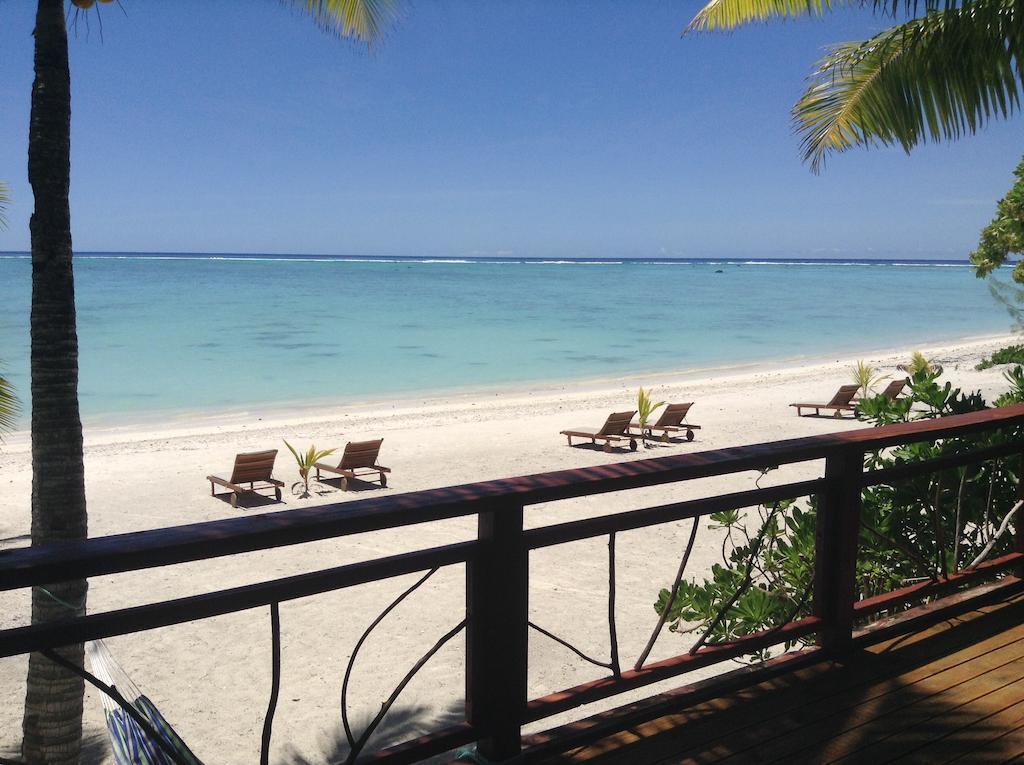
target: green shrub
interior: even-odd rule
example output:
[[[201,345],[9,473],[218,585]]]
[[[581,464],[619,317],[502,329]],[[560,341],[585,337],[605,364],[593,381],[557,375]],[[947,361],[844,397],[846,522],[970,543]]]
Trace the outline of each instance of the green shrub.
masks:
[[[997,556],[1011,550],[1011,535],[997,533],[1004,516],[1017,500],[1018,460],[1000,459],[864,488],[856,579],[858,600],[924,580],[938,578],[968,566],[980,558]],[[669,588],[661,589],[654,607],[673,633],[707,633],[706,646],[732,640],[809,615],[812,607],[817,497],[802,501],[788,500],[756,508],[753,512],[728,511],[712,514],[709,528],[723,530],[722,563],[713,565],[710,576],[681,582],[673,599]],[[976,411],[988,408],[980,393],[963,394],[948,382],[939,386],[937,372],[920,371],[912,377],[909,395],[894,402],[882,395],[861,401],[857,416],[877,426]],[[1022,427],[903,445],[865,456],[865,469],[872,470],[929,460],[966,451],[1002,444],[1022,438]],[[1004,375],[1012,388],[995,401],[1000,406],[1024,401],[1024,369],[1018,366]],[[770,652],[754,651],[747,658],[762,661]]]
[[[976,365],[975,369],[980,371],[997,365],[1006,364],[1024,364],[1024,345],[1012,345],[1001,348],[993,353],[990,357],[983,359],[980,363]]]

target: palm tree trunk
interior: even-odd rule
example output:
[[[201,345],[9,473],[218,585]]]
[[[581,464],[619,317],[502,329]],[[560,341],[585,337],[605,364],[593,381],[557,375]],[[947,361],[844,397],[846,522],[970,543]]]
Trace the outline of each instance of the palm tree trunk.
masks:
[[[69,207],[70,157],[70,77],[63,0],[39,0],[35,28],[35,74],[31,104],[28,174],[36,202],[30,224],[32,256],[31,357],[32,500],[32,545],[87,537],[82,434],[78,401],[78,356]],[[23,755],[28,762],[51,765],[79,763],[84,682],[35,652],[30,656],[23,724]],[[87,583],[82,579],[32,589],[32,624],[38,624],[84,613]],[[83,647],[79,645],[60,650],[70,661],[83,664]]]

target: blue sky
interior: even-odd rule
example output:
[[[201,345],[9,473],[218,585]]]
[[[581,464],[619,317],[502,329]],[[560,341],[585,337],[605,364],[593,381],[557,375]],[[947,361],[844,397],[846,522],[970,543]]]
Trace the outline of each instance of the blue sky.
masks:
[[[304,15],[275,0],[225,0],[221,2],[122,0],[127,16],[114,5],[102,6],[103,40],[95,14],[70,39],[73,93],[72,220],[76,251],[184,251],[442,256],[851,256],[964,257],[975,244],[1023,151],[1020,120],[993,124],[983,133],[955,144],[923,147],[908,158],[900,149],[859,150],[832,158],[823,176],[815,176],[800,162],[798,140],[790,131],[789,109],[824,44],[870,35],[883,22],[863,12],[839,13],[823,21],[778,23],[727,34],[680,38],[679,32],[698,7],[695,3],[421,1],[407,4],[401,22],[375,51],[318,31]],[[14,200],[0,250],[27,250],[31,195],[25,173],[32,56],[32,2],[0,3],[0,176],[11,184]]]

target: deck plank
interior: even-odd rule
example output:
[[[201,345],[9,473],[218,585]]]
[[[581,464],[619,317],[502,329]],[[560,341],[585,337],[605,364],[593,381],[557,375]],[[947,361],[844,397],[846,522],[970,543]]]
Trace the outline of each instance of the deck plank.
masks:
[[[772,680],[638,724],[561,753],[527,761],[547,763],[592,763],[596,765],[730,762],[888,762],[900,757],[904,764],[930,762],[1001,762],[1024,756],[1024,595],[1018,595],[905,636],[884,641],[839,663],[826,662],[790,672]]]

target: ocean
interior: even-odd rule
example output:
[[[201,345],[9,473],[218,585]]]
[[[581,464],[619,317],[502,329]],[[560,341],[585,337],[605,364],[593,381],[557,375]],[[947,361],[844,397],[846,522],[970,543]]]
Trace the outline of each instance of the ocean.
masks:
[[[76,255],[82,410],[86,422],[110,424],[195,411],[236,411],[258,406],[335,405],[412,393],[696,369],[903,346],[909,352],[923,343],[1008,331],[1012,318],[964,262],[930,261],[697,259],[657,260],[427,259],[311,256],[93,253]],[[30,266],[28,255],[0,255],[0,362],[23,400],[28,398]]]

